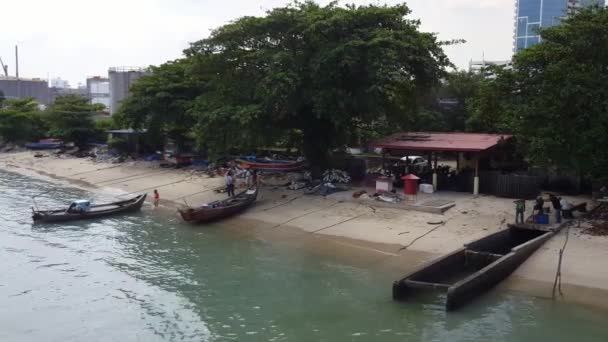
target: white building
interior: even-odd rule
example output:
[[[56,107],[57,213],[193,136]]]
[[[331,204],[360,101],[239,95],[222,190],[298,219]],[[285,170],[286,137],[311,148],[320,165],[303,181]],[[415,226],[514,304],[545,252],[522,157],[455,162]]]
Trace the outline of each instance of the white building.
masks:
[[[97,76],[87,78],[87,83],[86,87],[88,96],[92,104],[103,104],[109,112],[111,106],[110,89],[110,85],[109,78]]]
[[[51,79],[51,86],[52,88],[65,89],[70,88],[69,82],[60,78],[53,78],[55,79]]]

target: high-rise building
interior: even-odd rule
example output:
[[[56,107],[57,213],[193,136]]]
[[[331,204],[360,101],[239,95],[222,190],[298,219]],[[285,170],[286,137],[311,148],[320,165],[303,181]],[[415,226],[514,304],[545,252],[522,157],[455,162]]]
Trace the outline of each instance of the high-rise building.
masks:
[[[118,110],[121,102],[129,96],[129,91],[132,84],[141,77],[149,74],[148,68],[136,67],[111,67],[108,72],[109,76],[110,106],[110,113],[113,114]]]
[[[524,49],[540,42],[541,38],[538,32],[540,28],[545,28],[557,25],[567,16],[576,13],[577,10],[586,6],[597,4],[601,6],[605,6],[605,0],[516,0],[516,14],[515,31],[514,54]]]

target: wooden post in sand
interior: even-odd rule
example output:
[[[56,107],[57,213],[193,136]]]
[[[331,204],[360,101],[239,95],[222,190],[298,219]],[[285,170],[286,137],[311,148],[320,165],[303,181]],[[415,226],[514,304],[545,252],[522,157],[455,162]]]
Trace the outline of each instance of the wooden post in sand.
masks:
[[[475,163],[475,167],[474,186],[473,193],[475,196],[479,195],[479,155],[477,155]]]

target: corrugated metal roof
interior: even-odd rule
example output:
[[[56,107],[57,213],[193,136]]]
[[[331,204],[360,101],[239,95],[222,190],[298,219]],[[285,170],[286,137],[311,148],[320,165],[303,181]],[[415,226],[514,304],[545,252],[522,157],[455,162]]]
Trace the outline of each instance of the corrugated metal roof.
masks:
[[[405,132],[393,134],[372,144],[374,147],[397,150],[438,152],[441,151],[464,152],[479,152],[487,150],[497,145],[500,141],[510,139],[513,135],[502,134],[464,133],[448,133],[426,132]]]

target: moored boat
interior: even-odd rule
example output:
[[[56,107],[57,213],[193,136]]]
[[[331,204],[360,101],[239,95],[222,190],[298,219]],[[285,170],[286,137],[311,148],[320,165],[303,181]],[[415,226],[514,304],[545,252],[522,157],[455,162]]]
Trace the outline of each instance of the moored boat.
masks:
[[[32,150],[42,150],[55,149],[59,148],[63,146],[63,142],[57,139],[42,139],[37,142],[33,143],[29,143],[25,144],[25,147]]]
[[[522,228],[511,226],[507,229],[493,234],[465,245],[464,247],[422,266],[399,280],[393,283],[393,299],[398,300],[405,300],[420,291],[431,290],[446,292],[446,311],[455,310],[494,286],[507,277],[546,241],[554,235],[556,231],[547,231]]]
[[[189,207],[178,210],[182,218],[187,222],[198,223],[202,223],[214,221],[238,214],[246,209],[256,201],[258,193],[258,187],[246,190],[228,199],[211,202],[195,208]]]
[[[250,169],[254,170],[272,172],[288,172],[300,170],[305,167],[305,162],[302,160],[295,161],[287,160],[270,160],[255,158],[249,159],[238,159],[236,160],[240,165],[249,167]]]
[[[130,199],[106,204],[91,205],[89,201],[74,201],[67,209],[47,210],[45,211],[32,209],[33,213],[32,217],[35,223],[42,223],[59,222],[97,218],[131,212],[135,212],[140,210],[145,200],[147,195],[143,194]]]

